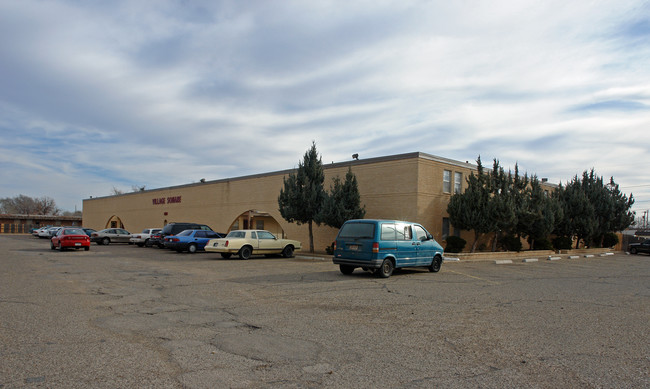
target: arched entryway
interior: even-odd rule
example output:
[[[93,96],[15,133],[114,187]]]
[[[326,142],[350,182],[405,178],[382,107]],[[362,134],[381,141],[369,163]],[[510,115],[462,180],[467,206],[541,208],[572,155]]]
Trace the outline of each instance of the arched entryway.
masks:
[[[105,226],[105,228],[124,228],[124,225],[119,217],[115,215],[113,215],[107,222]]]
[[[243,229],[255,229],[271,231],[276,237],[285,238],[284,231],[279,222],[268,213],[260,210],[248,210],[239,215],[231,224],[228,231]]]

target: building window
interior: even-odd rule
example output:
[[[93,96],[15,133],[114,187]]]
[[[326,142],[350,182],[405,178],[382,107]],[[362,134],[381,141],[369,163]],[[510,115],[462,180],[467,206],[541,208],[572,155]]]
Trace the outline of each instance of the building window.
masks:
[[[443,170],[443,192],[446,193],[450,193],[451,191],[451,171],[447,170]]]
[[[264,228],[264,220],[256,220],[256,229],[261,230],[265,229]]]
[[[450,229],[450,225],[449,218],[443,218],[442,229],[442,239],[445,240],[449,235]]]
[[[462,173],[458,172],[455,172],[454,175],[454,192],[455,194],[459,194],[461,193],[462,177]]]

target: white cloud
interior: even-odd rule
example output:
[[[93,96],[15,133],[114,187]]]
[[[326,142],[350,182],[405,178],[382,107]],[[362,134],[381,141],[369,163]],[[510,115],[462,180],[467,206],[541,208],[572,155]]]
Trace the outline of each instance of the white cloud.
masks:
[[[346,2],[319,1],[201,2],[112,2],[108,4],[65,1],[0,1],[0,114],[1,154],[4,168],[1,196],[48,194],[69,210],[83,198],[108,194],[113,186],[129,190],[131,185],[164,186],[292,168],[314,140],[325,162],[347,160],[353,152],[368,157],[418,151],[466,161],[499,159],[504,166],[519,166],[555,181],[565,181],[593,166],[603,176],[614,176],[621,187],[650,182],[650,175],[637,168],[650,162],[645,132],[650,124],[650,33],[649,6],[646,1],[552,2],[515,1],[425,2],[416,1]],[[641,187],[634,196],[650,201],[650,188]],[[142,166],[155,166],[155,172],[143,173]]]

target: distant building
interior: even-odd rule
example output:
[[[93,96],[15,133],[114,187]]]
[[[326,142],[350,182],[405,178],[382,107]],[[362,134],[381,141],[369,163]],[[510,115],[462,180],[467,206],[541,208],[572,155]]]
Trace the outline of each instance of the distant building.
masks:
[[[233,178],[207,181],[184,185],[140,191],[119,195],[83,199],[84,226],[96,229],[120,227],[136,233],[146,228],[161,227],[171,222],[195,222],[209,225],[217,232],[227,232],[233,229],[266,229],[277,235],[299,240],[307,247],[309,239],[308,226],[285,222],[278,209],[278,197],[283,185],[283,179],[296,169]],[[420,223],[441,243],[451,234],[461,236],[470,242],[474,238],[472,233],[455,229],[450,225],[446,208],[452,194],[465,190],[467,176],[477,170],[475,165],[422,153],[412,153],[366,159],[356,159],[345,162],[324,164],[325,180],[324,189],[329,190],[333,177],[339,176],[342,180],[350,167],[357,178],[362,203],[366,210],[366,218],[409,220]],[[314,243],[316,251],[324,252],[336,236],[337,230],[329,227],[314,226]],[[543,183],[550,188],[554,185]]]
[[[32,229],[39,228],[45,226],[82,226],[82,217],[78,216],[63,216],[41,215],[0,214],[0,233],[30,233]]]

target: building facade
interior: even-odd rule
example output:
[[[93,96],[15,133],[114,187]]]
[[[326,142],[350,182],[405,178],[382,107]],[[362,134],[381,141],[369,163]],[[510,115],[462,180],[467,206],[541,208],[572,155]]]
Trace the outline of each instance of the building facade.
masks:
[[[0,233],[16,233],[20,234],[25,233],[29,233],[34,229],[47,226],[81,226],[82,222],[82,216],[64,216],[42,215],[3,214],[0,214]]]
[[[283,185],[283,179],[296,170],[283,171],[162,188],[83,200],[83,216],[84,226],[96,229],[122,227],[134,233],[146,228],[161,227],[172,222],[194,222],[206,224],[218,232],[226,233],[230,230],[251,228],[268,230],[279,236],[300,240],[308,248],[309,237],[308,226],[289,223],[282,218],[278,209],[278,197]],[[471,242],[472,236],[468,231],[455,231],[449,225],[446,208],[452,194],[463,190],[466,185],[466,177],[477,169],[475,165],[422,153],[417,152],[405,154],[329,164],[324,164],[325,182],[324,187],[328,191],[333,178],[339,176],[343,181],[349,167],[357,178],[362,204],[366,210],[366,218],[409,220],[420,223],[442,243],[448,234],[456,234]],[[317,252],[324,252],[336,236],[337,230],[329,227],[314,225],[314,247]]]

